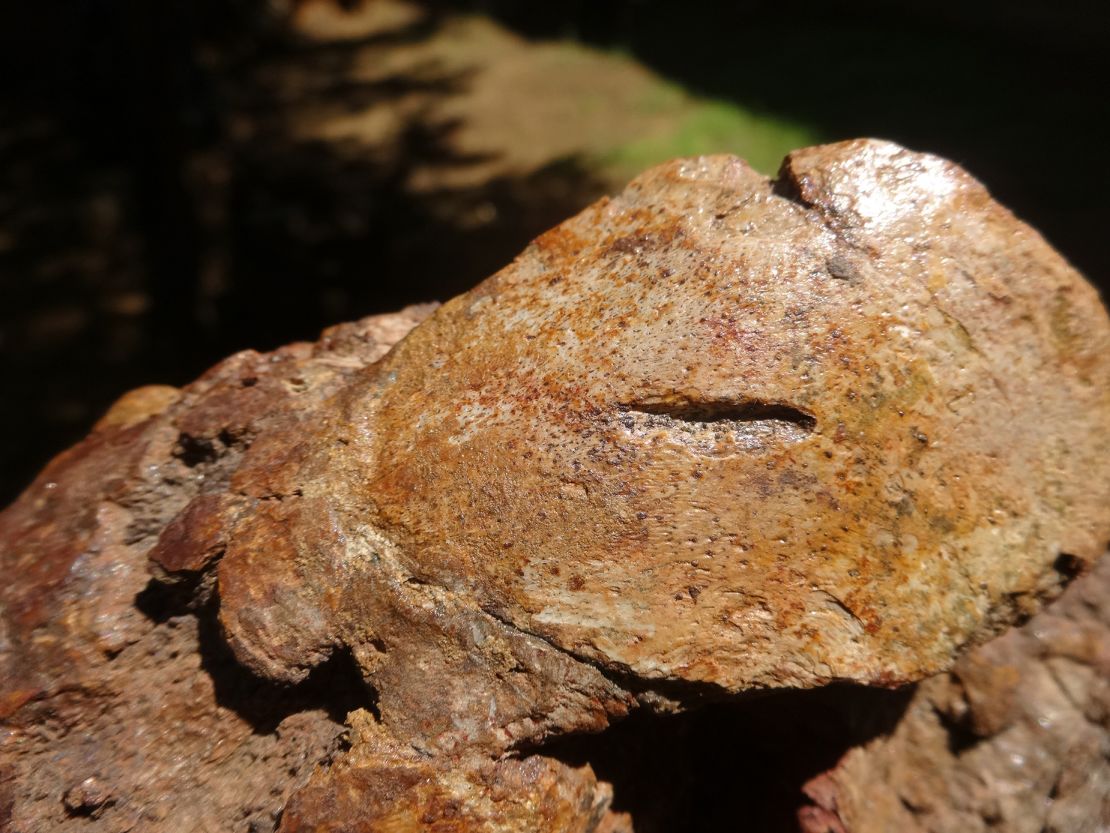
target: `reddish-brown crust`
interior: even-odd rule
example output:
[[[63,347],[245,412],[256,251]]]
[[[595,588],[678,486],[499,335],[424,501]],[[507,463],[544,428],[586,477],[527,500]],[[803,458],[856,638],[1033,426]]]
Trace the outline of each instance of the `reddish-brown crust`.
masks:
[[[1042,830],[1074,833],[1104,829],[1110,822],[1110,708],[1110,560],[1102,559],[1091,574],[1080,578],[1058,602],[1023,626],[969,653],[949,672],[922,683],[894,732],[848,752],[835,769],[812,780],[805,789],[812,803],[800,813],[804,833],[904,831],[908,833]]]
[[[772,182],[730,156],[665,164],[540,238],[505,270],[436,311],[420,309],[330,329],[318,343],[233,355],[184,390],[131,397],[84,442],[60,457],[0,520],[3,566],[18,579],[0,587],[0,712],[9,731],[0,745],[0,809],[19,830],[93,822],[106,831],[142,824],[171,829],[166,801],[196,830],[243,820],[270,829],[291,795],[282,829],[619,831],[628,821],[608,811],[608,789],[589,773],[545,759],[511,757],[561,734],[601,730],[639,705],[674,710],[700,698],[847,680],[891,687],[949,669],[963,652],[1037,610],[1101,552],[1110,534],[1110,324],[1092,289],[1038,237],[951,163],[879,142],[850,142],[795,152]],[[954,672],[980,733],[1000,732],[1006,703],[1019,696],[1006,669],[969,660]],[[813,785],[809,825],[859,824],[846,808],[847,769]],[[302,704],[261,728],[254,715],[286,700]],[[336,711],[359,705],[344,755]],[[355,693],[342,700],[322,691],[342,670]],[[247,761],[253,780],[236,795],[229,774]]]
[[[951,163],[879,142],[855,142],[796,151],[773,184],[734,158],[716,157],[665,164],[541,238],[510,266],[472,292],[448,303],[367,377],[342,393],[343,420],[332,433],[358,467],[328,483],[329,493],[352,524],[372,526],[393,543],[404,569],[423,580],[467,595],[516,626],[610,669],[652,679],[714,684],[730,691],[852,680],[886,685],[909,682],[948,666],[959,652],[1036,609],[1065,579],[1052,566],[1061,552],[1090,563],[1110,537],[1106,507],[1110,498],[1110,327],[1092,289],[1032,231],[991,200],[981,185]]]

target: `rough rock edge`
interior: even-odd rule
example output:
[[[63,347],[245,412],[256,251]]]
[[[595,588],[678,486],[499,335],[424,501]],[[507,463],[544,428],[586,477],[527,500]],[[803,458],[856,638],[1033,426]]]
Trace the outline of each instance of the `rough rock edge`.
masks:
[[[374,362],[436,307],[427,305],[331,328],[314,344],[294,344],[265,355],[248,351],[232,356],[181,391],[159,386],[127,393],[101,420],[87,440],[56,458],[0,520],[5,564],[25,580],[0,587],[0,721],[0,830],[22,833],[72,829],[274,829],[325,828],[357,829],[359,802],[340,818],[327,814],[345,787],[357,787],[368,773],[376,784],[430,782],[420,806],[402,805],[384,815],[419,825],[466,822],[490,831],[519,829],[532,823],[566,833],[620,833],[629,828],[626,816],[609,812],[612,791],[586,768],[575,769],[538,757],[495,763],[487,757],[429,757],[374,730],[377,699],[342,651],[316,660],[314,672],[287,686],[250,675],[230,653],[219,625],[213,573],[228,542],[216,539],[196,548],[206,513],[234,513],[238,497],[228,488],[248,449],[276,426],[287,428],[308,401],[326,399],[352,373]],[[274,492],[261,498],[279,505],[292,496]],[[286,805],[306,789],[284,822]],[[350,711],[356,748],[345,725]],[[376,793],[387,805],[391,793]]]
[[[885,831],[968,833],[991,831],[1050,833],[1095,833],[1110,826],[1110,558],[1103,557],[1091,573],[1077,580],[1060,600],[1023,626],[967,654],[951,672],[923,681],[894,732],[848,752],[835,769],[814,779],[804,788],[812,803],[799,814],[804,833],[878,833]]]
[[[323,668],[317,679],[284,690],[251,677],[229,654],[218,631],[211,598],[192,582],[164,591],[148,581],[147,554],[167,523],[205,486],[221,482],[240,453],[243,437],[193,438],[174,424],[173,413],[214,404],[231,389],[270,373],[306,394],[314,383],[324,391],[340,377],[375,360],[433,309],[427,306],[331,328],[316,345],[292,345],[264,356],[249,351],[229,358],[182,391],[161,386],[129,392],[101,419],[87,440],[56,458],[21,498],[0,516],[0,539],[6,571],[21,578],[0,588],[0,830],[16,833],[76,829],[273,829],[289,796],[342,747],[346,709],[372,704],[372,695],[346,667]]]
[[[46,603],[72,607],[75,616],[50,626],[52,640],[21,640],[21,634],[4,634],[3,646],[15,659],[4,695],[4,716],[13,716],[2,751],[18,753],[30,730],[58,719],[63,739],[90,699],[104,699],[117,708],[126,683],[107,673],[92,685],[82,677],[81,663],[101,671],[109,663],[129,678],[141,667],[133,655],[161,628],[182,629],[182,616],[169,616],[152,628],[129,609],[130,595],[145,577],[135,569],[134,552],[145,552],[162,526],[182,508],[189,494],[230,477],[244,448],[261,433],[274,405],[265,396],[253,403],[239,391],[276,382],[293,395],[312,389],[299,370],[320,373],[314,385],[320,393],[333,390],[345,373],[373,361],[391,337],[363,337],[357,326],[327,335],[316,348],[296,344],[263,358],[249,353],[231,358],[181,395],[157,388],[130,396],[101,421],[86,447],[59,458],[28,493],[36,504],[32,516],[51,498],[43,493],[73,487],[73,493],[61,502],[69,510],[95,506],[94,516],[55,512],[47,525],[45,548],[58,556],[44,574],[34,573],[32,598],[6,593],[5,606],[15,610],[16,631],[29,623],[32,631],[50,616],[42,612]],[[521,784],[546,783],[541,792],[551,798],[551,829],[618,829],[625,821],[606,811],[609,796],[588,773],[565,771],[556,763],[535,759],[526,775],[519,776],[517,762],[494,766],[486,759],[459,769],[460,757],[447,769],[376,741],[372,729],[360,732],[355,752],[314,788],[328,790],[359,769],[417,770],[435,789],[422,805],[400,813],[424,812],[428,823],[440,817],[426,807],[441,808],[443,818],[456,818],[459,812],[477,813],[467,823],[489,827],[495,815],[468,804],[448,789],[451,777],[476,775],[493,794],[502,791],[511,804],[521,798]],[[68,818],[110,819],[114,810],[127,804],[102,774],[94,773],[71,783],[60,802]],[[310,731],[317,761],[326,761],[336,746],[335,729],[322,724]],[[221,550],[214,548],[201,563],[178,564],[169,574],[179,581],[190,571],[198,580],[219,561]],[[833,803],[839,823],[855,830],[848,790],[849,776],[837,773],[837,784],[844,796]],[[114,465],[118,471],[140,471],[138,489],[99,476]],[[212,616],[211,598],[201,586],[186,594],[203,618]],[[310,812],[294,801],[284,829],[296,830]],[[19,521],[0,527],[4,539],[37,535],[36,530],[19,526]],[[152,478],[143,469],[168,451],[173,464]],[[14,797],[0,794],[0,821],[11,822]],[[145,808],[142,818],[150,823],[167,819],[164,810]],[[293,496],[277,492],[256,498],[280,502]],[[270,374],[266,361],[298,372]],[[387,317],[377,323],[400,332],[406,328]],[[971,671],[954,674],[967,693]],[[50,568],[74,568],[74,582]],[[56,527],[81,534],[51,539]],[[180,424],[166,418],[167,409],[183,417]],[[295,769],[297,784],[304,781],[304,765]],[[510,791],[496,786],[504,780],[515,785]],[[80,539],[82,549],[77,553],[70,541]],[[148,615],[158,607],[147,597]],[[831,813],[827,795],[820,807]],[[12,778],[6,777],[0,790],[9,788]],[[156,646],[144,656],[160,656]],[[843,772],[853,773],[850,757]],[[138,456],[119,455],[139,448]],[[222,713],[214,722],[233,719]],[[165,654],[176,658],[180,647]],[[221,424],[216,434],[205,429]],[[567,823],[556,820],[570,812]],[[371,826],[380,812],[365,821]],[[601,711],[619,715],[619,708]],[[814,795],[826,795],[815,785]]]

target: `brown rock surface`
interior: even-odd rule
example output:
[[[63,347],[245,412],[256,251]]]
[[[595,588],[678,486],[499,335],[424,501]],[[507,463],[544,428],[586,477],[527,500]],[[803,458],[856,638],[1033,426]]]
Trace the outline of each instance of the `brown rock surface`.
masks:
[[[1061,552],[1092,561],[1109,540],[1110,332],[1095,294],[1039,237],[996,204],[979,184],[949,163],[878,143],[851,143],[792,153],[775,185],[735,159],[720,157],[672,163],[645,174],[614,201],[595,206],[536,241],[512,266],[448,305],[342,397],[348,418],[333,433],[361,464],[346,479],[348,511],[392,541],[404,570],[432,584],[462,590],[496,616],[608,669],[653,679],[710,683],[729,689],[818,685],[835,679],[897,684],[946,668],[964,645],[986,638],[1055,592],[1062,578],[1052,567]]]
[[[0,519],[0,557],[10,581],[0,587],[0,829],[127,829],[450,830],[622,831],[631,825],[591,769],[532,754],[558,735],[600,731],[638,706],[666,712],[756,691],[847,682],[896,687],[949,669],[966,650],[1034,613],[1099,556],[1110,536],[1110,326],[1093,290],[1049,247],[954,165],[884,143],[858,141],[795,152],[773,182],[731,157],[670,162],[543,236],[506,269],[450,303],[336,327],[315,343],[233,356],[181,392],[152,387],[127,396],[82,444],[60,456]],[[958,829],[965,816],[1024,830],[1025,814],[1007,805],[984,809],[995,788],[967,789],[965,768],[998,768],[1012,741],[1028,755],[1057,742],[1055,757],[1108,744],[1105,715],[1029,728],[1026,712],[1049,709],[1053,660],[1087,650],[1080,675],[1056,686],[1074,705],[1104,688],[1107,620],[1083,612],[1110,597],[1105,568],[1078,585],[1056,620],[1061,653],[1031,651],[1037,630],[1004,636],[920,687],[899,725],[810,784],[809,828],[873,830],[907,812],[922,829]],[[1096,766],[1040,779],[1060,794],[1106,795],[1110,777]],[[871,812],[875,784],[912,786],[884,817]],[[985,741],[952,751],[953,727]],[[942,768],[932,780],[912,776],[929,759]]]
[[[283,833],[388,831],[395,833],[429,830],[464,830],[479,833],[541,829],[553,833],[632,833],[628,816],[607,812],[612,796],[608,785],[598,784],[588,767],[573,769],[541,755],[495,761],[485,757],[440,759],[423,756],[385,733],[372,715],[352,713],[350,721],[357,740],[352,753],[330,770],[320,773],[287,804],[280,829]]]
[[[969,653],[948,673],[922,682],[895,732],[848,753],[836,768],[806,785],[814,805],[801,811],[807,833],[845,830],[860,833],[932,831],[936,833],[973,833],[997,830],[1040,833],[1096,833],[1110,827],[1110,560],[1104,558],[1093,573],[1077,581],[1060,601],[1022,627]]]

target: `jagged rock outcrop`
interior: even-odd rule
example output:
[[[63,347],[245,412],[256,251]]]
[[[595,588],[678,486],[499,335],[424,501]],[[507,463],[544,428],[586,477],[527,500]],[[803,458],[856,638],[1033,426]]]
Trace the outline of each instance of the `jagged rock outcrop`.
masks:
[[[996,688],[1015,701],[1040,671],[1007,671],[1009,635],[965,657],[967,650],[1034,614],[1096,560],[1110,538],[1110,323],[1093,290],[1048,245],[955,165],[886,143],[859,141],[797,151],[771,182],[730,156],[664,164],[540,238],[501,273],[436,310],[422,307],[331,329],[317,343],[233,356],[186,389],[146,388],[122,399],[86,441],[59,457],[0,519],[3,566],[0,701],[0,823],[13,830],[96,829],[623,831],[640,821],[614,809],[612,790],[588,768],[543,755],[552,739],[603,729],[637,709],[667,713],[764,692],[848,683],[897,688],[954,669],[921,685],[898,725],[810,783],[800,822],[815,830],[871,830],[936,805],[1017,827],[1019,813],[985,811],[954,784],[971,753],[951,751],[950,779],[914,780],[915,759],[959,725],[984,738],[1005,735]],[[901,803],[884,816],[870,812],[872,785],[903,782]],[[1028,650],[1021,661],[1048,670],[1048,658]],[[1108,742],[1102,717],[1088,735]]]
[[[1023,626],[969,653],[949,672],[921,683],[895,731],[849,752],[833,770],[812,780],[805,788],[813,803],[802,811],[805,833],[879,833],[885,831],[956,833],[995,830],[1058,833],[1096,833],[1110,825],[1110,559],[1101,560],[1092,574],[1079,579],[1058,602]]]

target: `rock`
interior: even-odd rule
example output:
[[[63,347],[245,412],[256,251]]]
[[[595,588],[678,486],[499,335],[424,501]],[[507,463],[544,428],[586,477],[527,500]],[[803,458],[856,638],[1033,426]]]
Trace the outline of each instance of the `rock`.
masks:
[[[364,705],[370,695],[359,677],[341,664],[308,685],[284,689],[260,682],[235,662],[218,631],[212,582],[202,571],[219,552],[201,551],[195,560],[175,562],[172,583],[151,582],[148,557],[156,541],[203,531],[203,507],[218,505],[248,437],[222,428],[265,432],[266,421],[288,408],[323,400],[352,373],[377,359],[431,310],[422,307],[329,330],[317,345],[293,345],[265,356],[249,352],[233,356],[175,397],[161,397],[168,410],[150,413],[145,421],[106,419],[86,441],[55,459],[21,498],[0,515],[0,558],[11,580],[0,587],[0,830],[27,833],[81,828],[100,830],[273,830],[289,796],[340,748],[345,711]],[[79,787],[93,773],[111,776],[111,800],[91,809]],[[182,432],[205,418],[222,424],[210,434]],[[124,412],[134,414],[134,396]]]
[[[344,415],[321,445],[348,443],[342,460],[359,465],[329,482],[329,498],[351,528],[373,527],[405,574],[468,596],[487,612],[613,673],[741,691],[754,688],[809,687],[840,679],[888,685],[914,681],[949,666],[959,652],[1036,610],[1067,579],[1053,566],[1062,553],[1089,564],[1110,541],[1110,399],[1107,319],[1095,293],[1037,235],[992,201],[983,187],[950,163],[873,141],[796,151],[773,184],[734,158],[715,157],[665,164],[539,239],[508,268],[446,306],[340,398]],[[327,464],[307,454],[298,484],[313,494],[312,472]]]
[[[542,756],[494,761],[481,757],[468,761],[431,759],[401,745],[384,731],[373,717],[364,712],[350,716],[359,741],[342,763],[326,773],[320,773],[287,804],[280,829],[283,833],[359,833],[369,831],[463,830],[484,833],[542,830],[557,833],[632,833],[628,816],[609,812],[611,788],[597,783],[589,767],[574,769]]]
[[[871,140],[798,150],[770,182],[731,156],[670,162],[536,240],[512,265],[440,309],[413,309],[328,330],[318,342],[229,358],[182,391],[156,387],[128,396],[84,442],[59,457],[0,519],[0,810],[13,830],[64,829],[75,822],[106,829],[616,831],[630,829],[619,799],[590,769],[542,755],[554,738],[602,730],[637,709],[663,712],[774,690],[842,683],[899,686],[950,670],[969,649],[1035,613],[1091,565],[1110,539],[1110,325],[1095,292],[1036,234],[951,163]],[[918,695],[977,737],[1003,737],[1022,724],[1025,676],[971,653],[948,673],[923,684]],[[851,758],[810,785],[811,829],[857,829],[851,786],[884,779]],[[110,796],[93,807],[73,788],[92,773],[112,773]],[[899,732],[911,732],[914,710],[888,735],[854,755],[899,757]],[[1068,651],[1101,651],[1099,632],[1060,636]]]
[[[72,815],[88,815],[97,816],[112,800],[112,791],[98,776],[90,776],[68,790],[63,797],[63,803],[67,811]]]
[[[1094,833],[1110,826],[1110,560],[1102,560],[1092,574],[1079,579],[1058,603],[1023,626],[969,653],[951,671],[922,683],[895,731],[849,752],[832,771],[817,777],[805,787],[813,804],[800,811],[806,833],[835,830],[869,833],[873,831],[1051,831],[1055,833]]]

